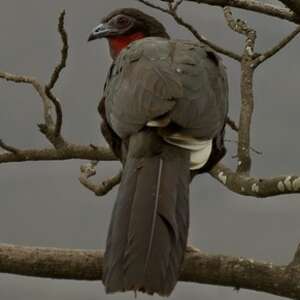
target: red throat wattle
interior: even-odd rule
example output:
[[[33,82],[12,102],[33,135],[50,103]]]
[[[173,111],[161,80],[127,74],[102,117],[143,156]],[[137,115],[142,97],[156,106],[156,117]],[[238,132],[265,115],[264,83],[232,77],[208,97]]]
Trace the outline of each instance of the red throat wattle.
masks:
[[[145,37],[143,33],[141,32],[137,32],[130,35],[118,36],[110,37],[108,38],[110,47],[111,54],[113,58],[117,57],[120,52],[129,45],[133,41],[141,39]]]

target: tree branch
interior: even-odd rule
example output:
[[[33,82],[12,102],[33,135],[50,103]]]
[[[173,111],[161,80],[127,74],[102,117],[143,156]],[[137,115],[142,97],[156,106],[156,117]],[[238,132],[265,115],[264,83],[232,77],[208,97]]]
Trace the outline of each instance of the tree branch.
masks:
[[[184,0],[187,1],[192,2],[200,4],[208,4],[208,5],[224,7],[227,6],[234,7],[263,14],[282,19],[292,22],[300,24],[300,17],[295,14],[288,9],[283,8],[270,4],[260,2],[262,1],[250,0]],[[163,1],[165,0],[160,0]]]
[[[235,172],[229,168],[220,163],[214,166],[210,172],[211,175],[231,191],[241,195],[247,196],[251,196],[259,198],[263,198],[286,194],[300,193],[300,176],[294,175],[279,176],[272,178],[258,178],[249,176],[243,173],[239,173]]]
[[[251,147],[250,146],[250,150],[256,154],[259,155],[263,155],[263,152],[256,149],[257,148]],[[224,139],[224,142],[233,143],[238,144],[238,141],[230,139]],[[237,155],[233,155],[232,158],[234,158],[238,157]]]
[[[209,173],[227,188],[233,192],[246,196],[261,197],[270,197],[278,195],[291,194],[300,193],[300,176],[293,175],[287,176],[282,176],[271,178],[262,178],[250,177],[243,174],[239,174],[233,171],[229,168],[219,163]],[[0,163],[24,162],[33,161],[43,161],[66,160],[77,159],[99,161],[115,161],[116,159],[111,150],[105,147],[96,147],[68,144],[67,146],[57,149],[51,148],[39,149],[41,150],[33,149],[25,150],[17,149],[18,153],[6,153],[0,154]],[[107,188],[112,188],[118,184],[120,174],[106,181],[103,185],[98,186],[100,195],[105,192]],[[94,192],[97,191],[97,185],[95,185],[95,189],[89,189]],[[102,186],[106,187],[101,190]]]
[[[121,171],[116,175],[112,177],[107,179],[101,183],[100,184],[96,184],[89,180],[89,178],[96,175],[96,167],[98,163],[98,161],[93,161],[85,165],[81,166],[81,175],[79,179],[82,185],[91,191],[97,196],[103,196],[110,192],[114,187],[120,183],[121,179],[122,172]]]
[[[258,56],[254,62],[254,68],[255,68],[262,63],[276,54],[292,41],[300,32],[300,26],[297,27],[297,28],[288,35],[270,50]]]
[[[54,135],[57,139],[59,136],[60,138],[63,119],[63,115],[61,105],[59,101],[55,95],[53,94],[52,90],[54,87],[59,78],[60,74],[65,67],[66,67],[66,63],[68,56],[68,48],[69,50],[68,41],[68,37],[66,32],[64,28],[64,25],[65,11],[62,11],[59,18],[58,31],[61,37],[63,45],[62,47],[61,54],[61,59],[59,64],[57,65],[52,74],[49,84],[46,85],[45,90],[46,94],[50,100],[51,100],[55,107],[56,113],[56,122],[54,131]]]
[[[251,168],[250,145],[250,133],[252,117],[254,106],[253,83],[254,68],[253,61],[256,56],[254,51],[256,39],[256,32],[247,25],[245,21],[239,19],[235,20],[232,15],[231,9],[228,7],[224,7],[224,15],[229,27],[234,31],[243,35],[246,37],[244,51],[241,62],[241,108],[239,124],[238,141],[238,163],[237,172],[242,173],[249,174]]]
[[[32,86],[36,91],[41,98],[43,102],[44,112],[44,117],[45,123],[48,128],[52,128],[54,126],[54,122],[52,118],[51,108],[51,104],[45,92],[45,87],[36,79],[32,77],[27,76],[17,75],[5,72],[0,72],[0,78],[4,79],[10,82],[19,83],[23,83],[32,85]]]
[[[50,82],[49,83],[46,87],[47,89],[52,90],[57,82],[62,71],[66,66],[66,64],[68,56],[68,48],[69,50],[68,41],[68,36],[66,31],[64,27],[65,19],[65,10],[63,10],[59,16],[58,31],[61,37],[62,43],[61,55],[61,59],[59,63],[55,68],[51,76]]]
[[[280,2],[281,2],[292,11],[299,16],[300,16],[300,1],[298,0],[280,0]]]
[[[223,48],[214,43],[210,42],[207,38],[200,34],[192,25],[188,23],[182,18],[178,15],[177,10],[179,6],[182,2],[181,1],[176,3],[175,6],[171,7],[171,5],[168,10],[157,5],[155,5],[150,2],[146,0],[136,0],[150,7],[161,11],[173,17],[176,22],[181,26],[184,27],[191,32],[198,41],[208,46],[217,52],[224,55],[237,61],[241,61],[241,56],[229,50]]]
[[[1,148],[6,151],[12,153],[16,155],[18,154],[20,150],[14,147],[10,146],[5,143],[0,139],[0,148]]]
[[[258,262],[251,259],[233,257],[218,255],[208,255],[192,248],[187,249],[180,277],[181,281],[234,287],[239,289],[242,288],[265,292],[279,296],[300,299],[300,269],[295,267],[291,268],[273,265],[265,262]],[[9,245],[0,245],[0,272],[19,275],[58,279],[87,280],[93,281],[102,279],[103,269],[103,251],[73,250],[49,248],[38,248],[24,247]]]
[[[288,266],[290,268],[295,268],[295,267],[300,269],[300,243],[297,248],[296,252],[292,261]]]
[[[233,120],[229,117],[227,117],[226,120],[226,124],[234,131],[238,132],[239,130],[238,126],[235,122],[234,120]]]
[[[5,163],[19,162],[36,161],[46,161],[63,160],[78,159],[85,160],[112,161],[117,160],[109,148],[103,147],[93,148],[89,146],[78,145],[72,144],[67,144],[66,146],[57,149],[53,148],[35,149],[31,149],[23,150],[17,148],[15,152],[9,151],[11,153],[0,153],[0,164]]]
[[[257,178],[249,176],[251,164],[250,151],[250,130],[253,107],[253,72],[258,65],[274,55],[290,42],[300,31],[299,27],[272,49],[261,55],[254,53],[256,32],[243,21],[234,19],[228,6],[236,7],[254,11],[274,16],[300,24],[300,17],[286,9],[252,0],[185,0],[190,2],[203,3],[224,7],[225,16],[229,26],[246,37],[244,51],[242,56],[220,47],[206,40],[193,26],[186,22],[177,14],[177,10],[184,1],[180,0],[172,4],[169,0],[169,9],[162,8],[145,0],[138,1],[169,14],[181,25],[190,30],[199,41],[206,44],[215,50],[240,62],[242,71],[241,86],[241,94],[242,102],[239,126],[229,119],[226,123],[239,133],[238,149],[239,165],[236,172],[219,163],[211,170],[210,174],[231,191],[242,195],[258,197],[267,197],[285,194],[300,193],[300,176],[283,176],[271,178]],[[254,261],[250,259],[208,255],[189,248],[186,253],[180,280],[194,282],[243,288],[266,292],[285,297],[300,299],[300,247],[297,251],[292,262],[287,266],[276,266],[266,263]],[[62,41],[61,59],[52,74],[49,84],[45,86],[39,82],[35,78],[0,72],[0,78],[13,82],[31,84],[43,100],[45,124],[39,126],[41,131],[56,148],[34,149],[23,150],[8,145],[0,140],[0,147],[8,152],[0,153],[0,163],[34,161],[81,159],[96,161],[116,159],[111,150],[103,147],[76,145],[67,143],[61,135],[63,117],[61,105],[52,91],[66,63],[68,55],[68,40],[64,25],[65,11],[60,15],[58,28]],[[0,272],[14,274],[61,279],[94,280],[100,280],[102,276],[103,260],[103,251],[92,251],[40,248],[19,247],[10,245],[0,245]],[[97,195],[104,195],[120,182],[121,174],[110,178],[98,185],[88,179],[95,174],[95,163],[91,163],[81,168],[80,182],[86,187]],[[52,102],[55,107],[56,113],[56,123],[52,119]],[[286,0],[284,2],[294,2]]]

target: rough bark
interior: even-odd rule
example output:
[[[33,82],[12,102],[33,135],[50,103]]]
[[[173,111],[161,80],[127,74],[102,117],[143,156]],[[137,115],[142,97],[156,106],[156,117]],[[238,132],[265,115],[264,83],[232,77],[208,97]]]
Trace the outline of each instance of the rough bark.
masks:
[[[292,266],[278,266],[265,262],[257,262],[251,259],[243,258],[238,258],[220,255],[208,255],[194,248],[188,248],[186,252],[185,258],[179,280],[181,281],[233,287],[237,289],[244,288],[268,293],[289,298],[300,299],[300,266],[296,264]],[[76,280],[97,281],[102,279],[103,263],[103,251],[80,250],[45,248],[40,248],[24,247],[8,245],[0,245],[0,272],[5,273],[21,275],[57,279],[69,279]]]
[[[241,195],[259,197],[270,197],[283,194],[300,193],[300,176],[291,175],[268,178],[259,178],[250,176],[251,162],[250,152],[251,148],[250,134],[252,115],[254,104],[253,81],[254,72],[257,67],[280,51],[293,39],[300,33],[299,26],[280,42],[265,53],[255,53],[256,32],[242,20],[234,19],[229,7],[234,7],[264,14],[300,24],[300,5],[298,0],[281,0],[289,9],[267,4],[254,0],[184,0],[172,1],[160,0],[168,3],[168,9],[162,8],[146,0],[137,0],[147,5],[160,10],[172,16],[178,24],[189,30],[199,41],[208,45],[216,51],[233,59],[241,65],[241,112],[238,126],[231,118],[227,120],[228,125],[238,133],[238,164],[236,172],[219,163],[209,173],[222,184],[232,191]],[[120,181],[120,174],[98,184],[91,182],[89,178],[96,174],[96,161],[111,160],[117,160],[109,148],[90,145],[75,145],[66,141],[62,134],[63,114],[59,99],[54,94],[53,89],[67,61],[68,55],[68,37],[64,27],[65,11],[60,15],[58,28],[63,44],[60,61],[54,70],[47,85],[43,84],[36,79],[29,76],[16,75],[5,72],[0,72],[0,78],[17,83],[31,84],[41,98],[44,110],[44,123],[39,125],[40,131],[54,147],[41,149],[19,149],[0,140],[0,146],[5,152],[0,153],[0,164],[15,162],[65,160],[72,159],[91,160],[92,162],[81,168],[80,182],[87,188],[99,196],[106,194]],[[277,266],[244,258],[237,258],[219,255],[209,255],[191,248],[187,249],[180,280],[193,282],[227,286],[256,290],[300,300],[300,245],[291,263],[286,266]],[[91,251],[60,249],[32,248],[7,245],[0,245],[0,272],[21,275],[60,279],[91,280],[101,280],[102,274],[103,251]],[[244,53],[237,54],[209,41],[203,36],[199,34],[197,30],[178,15],[177,10],[186,1],[222,7],[228,24],[233,30],[245,36]]]

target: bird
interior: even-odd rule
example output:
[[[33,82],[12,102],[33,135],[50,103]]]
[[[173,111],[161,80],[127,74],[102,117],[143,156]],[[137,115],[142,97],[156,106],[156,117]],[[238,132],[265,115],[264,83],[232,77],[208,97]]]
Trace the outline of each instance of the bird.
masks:
[[[104,257],[103,282],[107,293],[130,291],[169,296],[172,292],[179,278],[187,242],[189,226],[189,188],[191,180],[195,175],[207,172],[223,158],[226,152],[224,144],[224,136],[228,107],[228,81],[225,67],[219,55],[205,45],[195,41],[171,39],[164,26],[158,19],[135,8],[123,8],[115,10],[103,18],[90,34],[88,40],[107,39],[112,63],[108,73],[98,110],[102,118],[101,131],[115,155],[123,163],[123,171],[120,185],[111,218]]]

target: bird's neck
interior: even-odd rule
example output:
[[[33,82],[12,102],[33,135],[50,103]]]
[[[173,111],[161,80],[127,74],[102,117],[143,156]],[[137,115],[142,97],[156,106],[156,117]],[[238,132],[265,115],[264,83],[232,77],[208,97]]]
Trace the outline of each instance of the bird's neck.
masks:
[[[110,52],[113,59],[115,59],[123,49],[127,47],[131,42],[144,38],[146,36],[141,32],[136,32],[134,33],[129,35],[117,36],[111,37],[108,39],[110,48]]]

